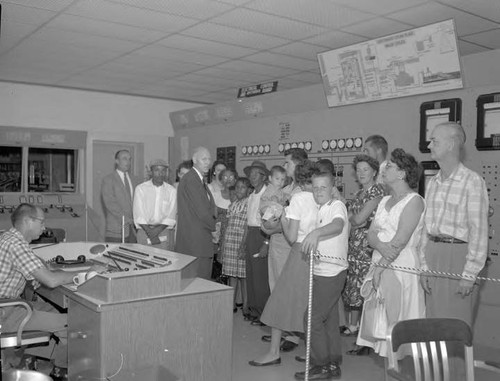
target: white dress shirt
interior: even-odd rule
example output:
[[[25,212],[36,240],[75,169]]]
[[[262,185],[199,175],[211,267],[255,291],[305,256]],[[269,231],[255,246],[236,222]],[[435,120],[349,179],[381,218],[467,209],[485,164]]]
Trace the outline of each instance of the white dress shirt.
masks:
[[[155,186],[150,180],[136,186],[133,208],[134,221],[138,229],[142,225],[167,225],[172,228],[176,223],[177,205],[177,197],[176,199],[177,190],[172,186],[165,182],[160,186]]]
[[[132,184],[131,185],[130,175],[127,174],[127,182],[125,182],[125,172],[119,171],[121,170],[116,169],[116,171],[124,184],[124,185],[129,187],[130,193],[133,199],[134,194],[134,190]]]

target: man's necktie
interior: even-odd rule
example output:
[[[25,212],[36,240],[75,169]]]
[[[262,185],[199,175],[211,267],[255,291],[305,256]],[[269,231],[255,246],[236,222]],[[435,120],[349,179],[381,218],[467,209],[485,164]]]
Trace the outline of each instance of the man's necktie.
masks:
[[[130,199],[131,202],[132,200],[132,196],[130,186],[129,178],[127,173],[125,171],[124,173],[124,181],[125,189],[127,194]]]

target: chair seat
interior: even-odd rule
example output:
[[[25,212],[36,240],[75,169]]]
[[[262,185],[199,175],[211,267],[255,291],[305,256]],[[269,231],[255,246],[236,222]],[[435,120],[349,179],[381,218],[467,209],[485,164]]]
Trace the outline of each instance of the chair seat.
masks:
[[[51,334],[49,332],[41,331],[24,331],[22,334],[21,346],[36,344],[49,343]],[[11,333],[2,333],[0,337],[0,346],[3,350],[3,348],[17,347],[17,332],[13,332]]]

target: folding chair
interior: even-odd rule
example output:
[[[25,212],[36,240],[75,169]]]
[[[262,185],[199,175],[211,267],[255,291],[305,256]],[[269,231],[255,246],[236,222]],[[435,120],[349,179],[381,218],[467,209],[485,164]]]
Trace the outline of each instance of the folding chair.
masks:
[[[0,348],[3,349],[15,347],[22,347],[30,345],[39,345],[46,344],[50,341],[51,333],[43,331],[24,331],[24,328],[31,317],[33,312],[31,307],[24,299],[0,299],[0,309],[8,307],[19,306],[26,309],[26,314],[19,326],[17,332],[3,332],[2,327],[0,327]]]
[[[397,380],[436,381],[450,381],[450,366],[448,356],[447,343],[454,342],[463,344],[465,351],[465,372],[467,381],[474,381],[474,368],[472,338],[472,333],[468,324],[458,319],[444,318],[442,319],[417,319],[402,321],[394,324],[387,337],[388,349],[388,363],[387,374]],[[402,344],[411,344],[415,374],[414,378],[405,375],[400,372],[396,353]]]

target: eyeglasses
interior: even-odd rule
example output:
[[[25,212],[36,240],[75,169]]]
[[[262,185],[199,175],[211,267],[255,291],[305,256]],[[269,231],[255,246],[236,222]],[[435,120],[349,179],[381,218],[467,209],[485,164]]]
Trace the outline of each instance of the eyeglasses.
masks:
[[[35,220],[38,220],[43,226],[45,222],[45,220],[46,219],[35,216],[31,216],[29,217]]]

